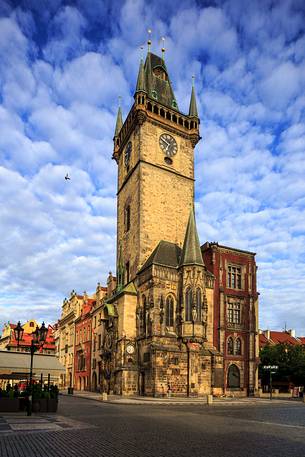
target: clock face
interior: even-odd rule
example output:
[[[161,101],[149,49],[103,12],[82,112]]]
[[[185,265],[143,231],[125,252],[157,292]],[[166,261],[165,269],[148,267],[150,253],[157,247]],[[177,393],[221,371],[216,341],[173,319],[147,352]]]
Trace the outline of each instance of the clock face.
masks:
[[[178,148],[176,140],[170,135],[165,133],[161,135],[159,139],[159,143],[160,147],[162,150],[166,155],[166,156],[170,157],[174,156],[177,152]]]
[[[126,167],[129,165],[131,153],[132,151],[132,144],[133,143],[129,142],[126,147],[125,150],[124,158],[124,162]]]
[[[134,346],[132,344],[128,344],[126,348],[126,352],[129,354],[133,354],[135,349],[134,350]]]

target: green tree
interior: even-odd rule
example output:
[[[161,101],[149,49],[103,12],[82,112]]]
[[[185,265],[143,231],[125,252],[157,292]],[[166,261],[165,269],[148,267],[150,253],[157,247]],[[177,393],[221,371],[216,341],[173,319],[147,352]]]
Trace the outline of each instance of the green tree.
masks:
[[[305,386],[305,346],[301,345],[278,344],[276,345],[266,345],[260,352],[260,361],[261,361],[259,369],[260,376],[263,385],[269,384],[269,371],[263,369],[263,365],[277,365],[279,368],[277,372],[273,375],[274,382],[288,383],[292,383],[297,386]]]

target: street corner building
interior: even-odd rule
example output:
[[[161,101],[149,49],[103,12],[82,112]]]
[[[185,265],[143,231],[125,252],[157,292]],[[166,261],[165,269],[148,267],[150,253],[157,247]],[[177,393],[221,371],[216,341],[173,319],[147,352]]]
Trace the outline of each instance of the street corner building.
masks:
[[[145,62],[141,59],[133,104],[124,122],[120,106],[115,127],[113,157],[118,165],[117,212],[117,276],[109,275],[106,288],[98,286],[90,312],[87,299],[82,301],[87,310],[64,314],[63,323],[68,322],[67,315],[78,329],[77,346],[89,354],[88,339],[83,341],[83,330],[79,332],[82,315],[86,316],[84,326],[91,335],[91,377],[87,387],[116,394],[158,396],[195,396],[233,394],[243,396],[253,394],[257,386],[258,344],[258,294],[256,286],[256,272],[255,253],[207,242],[201,246],[197,231],[194,208],[194,149],[200,138],[199,130],[200,120],[198,116],[194,86],[192,87],[188,114],[183,114],[178,107],[164,59],[148,51]],[[86,378],[89,366],[81,359],[77,366],[78,372],[82,362]],[[75,302],[75,294],[64,303],[65,309]],[[92,324],[87,323],[91,314]]]

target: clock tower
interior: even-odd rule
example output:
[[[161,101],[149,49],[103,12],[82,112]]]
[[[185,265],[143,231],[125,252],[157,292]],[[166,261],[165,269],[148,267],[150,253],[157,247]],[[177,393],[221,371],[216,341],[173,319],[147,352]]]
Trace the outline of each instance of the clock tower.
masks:
[[[183,114],[178,107],[164,59],[149,51],[145,61],[140,64],[133,104],[124,123],[119,107],[114,138],[114,158],[118,165],[117,214],[117,274],[115,291],[107,298],[104,309],[105,337],[102,352],[102,367],[107,376],[107,390],[124,394],[163,395],[169,384],[177,395],[203,395],[211,393],[212,371],[222,370],[222,357],[213,348],[213,276],[207,271],[202,257],[194,213],[194,148],[199,140],[199,121],[193,86],[188,114]],[[220,387],[214,383],[213,392]]]
[[[137,273],[161,240],[174,243],[182,248],[187,223],[194,199],[194,148],[199,139],[199,121],[193,87],[192,92],[189,114],[180,113],[164,59],[148,51],[145,63],[141,60],[133,105],[123,124],[121,111],[119,107],[114,140],[114,150],[113,157],[118,165],[117,214],[117,255],[118,283],[122,286],[135,279]]]

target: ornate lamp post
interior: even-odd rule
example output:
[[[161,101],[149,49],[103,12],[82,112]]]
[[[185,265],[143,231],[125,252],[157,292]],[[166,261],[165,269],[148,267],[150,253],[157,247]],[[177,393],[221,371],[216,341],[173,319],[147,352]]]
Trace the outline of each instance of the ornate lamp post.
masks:
[[[29,394],[29,400],[27,410],[27,414],[29,417],[32,413],[32,388],[33,366],[33,361],[34,353],[43,346],[46,340],[48,330],[43,322],[40,328],[37,326],[35,331],[32,334],[32,338],[30,348],[30,354],[31,358],[30,365],[30,371]],[[20,342],[23,337],[24,330],[21,325],[20,320],[14,330],[15,338],[17,342],[17,346],[20,347]]]

